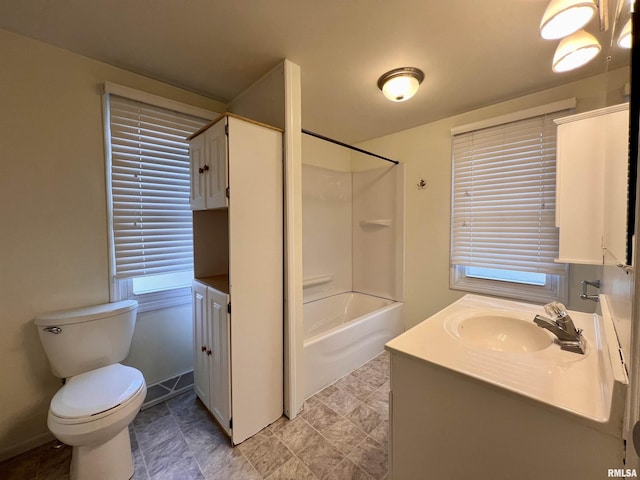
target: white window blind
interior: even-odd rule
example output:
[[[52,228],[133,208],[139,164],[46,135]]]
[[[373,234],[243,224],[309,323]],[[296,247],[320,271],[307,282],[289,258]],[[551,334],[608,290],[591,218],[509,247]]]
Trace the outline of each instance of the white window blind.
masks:
[[[558,231],[555,224],[556,132],[553,119],[568,114],[565,110],[453,136],[453,191],[451,264],[456,265],[482,267],[560,275],[565,272],[565,265],[553,262],[558,254]]]
[[[108,97],[108,105],[110,146],[113,237],[115,253],[115,278],[119,279],[189,270],[193,270],[192,235],[192,215],[189,204],[190,181],[188,144],[184,139],[205,124],[207,120],[111,94]]]

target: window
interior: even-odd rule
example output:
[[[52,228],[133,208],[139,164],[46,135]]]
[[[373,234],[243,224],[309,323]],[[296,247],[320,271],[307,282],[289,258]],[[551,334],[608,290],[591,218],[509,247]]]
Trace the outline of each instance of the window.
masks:
[[[450,288],[538,302],[566,299],[566,265],[554,262],[558,254],[558,231],[555,225],[556,127],[553,120],[570,113],[566,108],[560,111],[553,111],[531,116],[525,113],[514,120],[453,133],[452,146],[453,166],[451,256]]]
[[[190,287],[193,276],[192,215],[189,203],[190,191],[189,155],[186,137],[206,124],[213,114],[204,110],[205,118],[162,106],[157,103],[175,107],[176,103],[134,91],[132,95],[123,96],[118,93],[131,94],[129,89],[108,84],[105,107],[106,113],[107,168],[113,288],[112,300],[131,298],[139,300],[141,312],[190,302]],[[141,97],[154,103],[143,101],[135,97]]]

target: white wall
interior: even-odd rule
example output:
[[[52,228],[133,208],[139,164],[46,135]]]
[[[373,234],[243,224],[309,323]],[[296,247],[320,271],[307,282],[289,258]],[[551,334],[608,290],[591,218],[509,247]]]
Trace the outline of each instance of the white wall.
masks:
[[[623,85],[629,81],[629,70],[625,68],[610,73],[561,86],[451,117],[442,120],[361,143],[360,147],[400,161],[406,166],[405,305],[405,325],[410,328],[462,296],[465,292],[449,290],[450,199],[451,195],[451,128],[571,97],[577,97],[577,113],[623,102]],[[602,278],[602,267],[572,266],[569,275],[569,309],[594,311],[595,303],[580,300],[580,280]],[[415,187],[422,177],[429,182],[424,190]]]
[[[46,423],[49,401],[61,383],[50,372],[32,320],[36,315],[48,311],[109,301],[108,252],[101,84],[109,81],[214,111],[224,111],[225,105],[180,89],[0,29],[0,103],[2,110],[0,117],[0,270],[0,382],[0,460],[49,438]],[[127,362],[141,369],[149,383],[191,369],[191,329],[190,306],[160,312],[140,315],[134,336],[131,354]]]
[[[143,372],[147,384],[154,384],[193,369],[193,347],[192,304],[187,304],[169,308],[147,312],[139,313],[129,355],[123,363],[134,367]]]
[[[285,128],[285,65],[283,61],[277,65],[231,101],[228,105],[228,111],[263,123],[283,129]]]

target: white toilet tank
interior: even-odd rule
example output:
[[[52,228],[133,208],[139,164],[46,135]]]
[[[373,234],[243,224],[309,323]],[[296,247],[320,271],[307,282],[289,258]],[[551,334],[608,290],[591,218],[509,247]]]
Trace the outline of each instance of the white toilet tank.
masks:
[[[68,378],[98,368],[120,362],[128,356],[136,319],[137,301],[127,300],[118,302],[84,307],[70,310],[53,312],[41,315],[34,319],[44,349],[49,361],[52,373],[59,378]]]

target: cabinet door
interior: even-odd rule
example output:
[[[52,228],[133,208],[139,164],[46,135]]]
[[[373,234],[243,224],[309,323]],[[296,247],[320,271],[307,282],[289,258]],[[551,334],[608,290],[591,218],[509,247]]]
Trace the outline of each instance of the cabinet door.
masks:
[[[192,210],[200,210],[205,209],[205,191],[206,185],[205,178],[206,178],[204,169],[206,153],[205,150],[205,136],[202,134],[191,140],[189,144],[190,166],[190,205]]]
[[[229,338],[228,301],[228,296],[212,288],[208,288],[207,295],[208,301],[209,333],[210,337],[209,342],[213,354],[209,357],[210,365],[210,377],[211,381],[210,392],[210,410],[229,435],[231,431],[229,423],[231,417],[230,386]]]
[[[210,349],[207,315],[207,307],[206,298],[207,290],[205,286],[197,282],[193,282],[192,288],[193,306],[193,323],[194,345],[194,388],[197,395],[208,408],[210,404],[210,385],[209,362],[207,353]]]
[[[223,119],[210,127],[203,135],[205,144],[206,156],[206,160],[203,167],[205,173],[204,177],[206,182],[206,208],[210,209],[226,207],[227,203],[226,191],[228,183],[227,172],[227,147],[226,126],[226,119]]]
[[[557,135],[556,221],[559,228],[559,256],[558,261],[579,264],[603,264],[603,249],[602,251],[604,153],[603,130],[603,119],[601,115],[572,121],[558,126]]]

